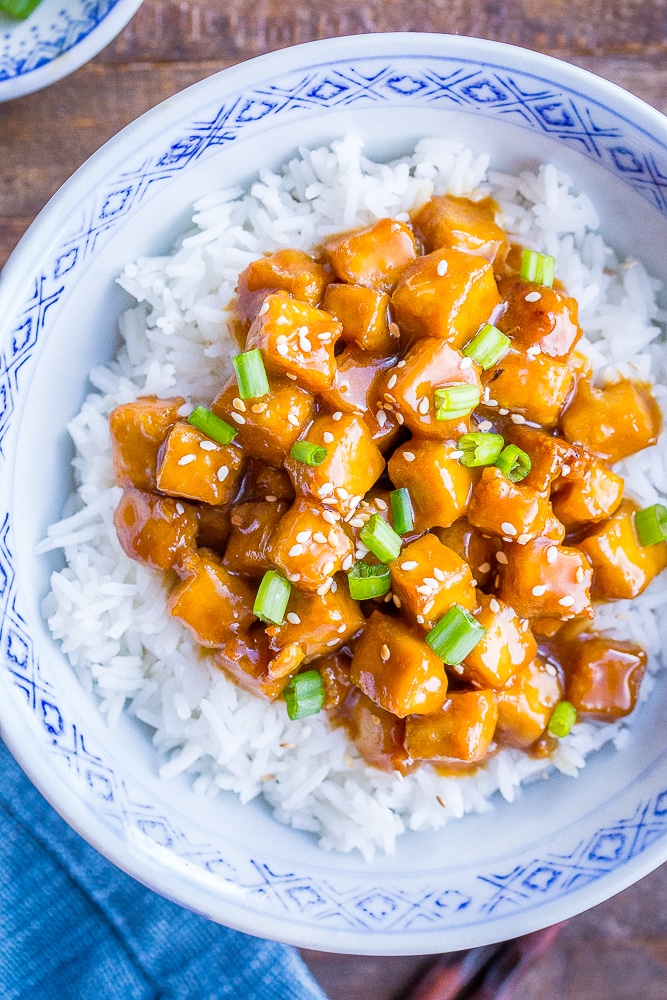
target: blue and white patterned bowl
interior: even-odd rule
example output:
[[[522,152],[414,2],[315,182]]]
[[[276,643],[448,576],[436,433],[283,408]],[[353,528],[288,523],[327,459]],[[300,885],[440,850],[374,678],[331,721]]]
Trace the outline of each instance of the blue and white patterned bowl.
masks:
[[[594,198],[608,234],[621,252],[642,256],[667,280],[667,255],[655,253],[667,234],[667,120],[616,87],[577,69],[531,52],[463,37],[395,33],[331,40],[281,51],[231,69],[188,89],[120,133],[75,174],[40,215],[7,265],[0,282],[0,733],[35,784],[73,826],[114,862],[157,891],[232,927],[312,948],[361,953],[426,953],[470,947],[534,930],[592,906],[640,878],[667,858],[667,688],[660,684],[637,718],[634,737],[622,753],[601,750],[576,782],[562,776],[530,787],[519,801],[431,834],[405,835],[395,857],[366,863],[359,857],[323,853],[309,836],[278,825],[260,803],[242,806],[232,797],[200,800],[184,780],[163,784],[157,779],[158,760],[145,730],[128,720],[109,733],[50,635],[39,611],[52,564],[33,553],[48,524],[58,518],[69,481],[66,422],[81,406],[88,371],[115,351],[115,319],[126,300],[114,280],[128,259],[166,251],[186,224],[192,199],[221,185],[247,182],[260,163],[277,166],[299,145],[326,142],[352,128],[362,131],[371,156],[397,156],[423,135],[446,134],[492,153],[494,165],[510,171],[545,160],[557,161]]]
[[[51,84],[71,73],[96,55],[122,30],[141,4],[142,0],[43,0],[27,21],[17,21],[0,11],[0,102],[31,93]]]

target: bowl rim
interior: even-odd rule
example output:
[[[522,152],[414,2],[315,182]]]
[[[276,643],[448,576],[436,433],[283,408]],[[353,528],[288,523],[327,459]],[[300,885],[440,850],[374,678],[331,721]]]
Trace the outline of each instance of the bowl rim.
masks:
[[[346,46],[345,58],[403,55],[443,54],[439,48],[445,40],[450,55],[464,57],[473,42],[477,47],[474,56],[495,63],[506,54],[525,61],[521,71],[548,73],[574,91],[579,85],[590,93],[615,99],[635,128],[663,135],[658,141],[667,149],[667,118],[640,99],[596,75],[555,58],[507,44],[465,36],[424,33],[396,32],[346,36],[309,42],[268,53],[219,71],[165,100],[130,123],[88,158],[51,198],[22,237],[0,274],[0,299],[11,303],[28,275],[35,274],[37,263],[47,257],[57,238],[60,223],[66,219],[76,199],[76,191],[82,181],[94,185],[97,174],[124,152],[131,152],[135,139],[148,124],[153,128],[181,106],[184,110],[195,95],[212,87],[212,81],[221,81],[227,90],[239,89],[273,69],[284,74],[291,68],[326,57]],[[212,900],[211,894],[197,885],[191,885],[187,904],[175,896],[166,873],[159,864],[147,865],[145,856],[128,855],[122,841],[101,823],[92,830],[89,810],[57,774],[58,789],[54,791],[54,774],[44,756],[26,759],[24,734],[19,718],[0,713],[0,735],[21,767],[50,804],[83,838],[121,869],[165,897],[217,921],[253,935],[278,939],[297,946],[361,954],[413,954],[414,945],[402,947],[393,941],[390,952],[383,949],[376,936],[324,931],[305,943],[302,935],[278,934],[276,917],[234,912],[232,923],[228,899]],[[667,839],[662,838],[615,870],[615,885],[610,893],[603,878],[588,887],[587,909],[637,881],[667,859]],[[517,934],[523,934],[567,918],[581,911],[575,892],[550,905],[548,916],[535,921],[535,911],[513,914]],[[503,939],[501,930],[494,936],[484,932],[479,940],[487,943]],[[469,948],[477,943],[468,929]],[[432,953],[443,950],[434,939]],[[6,333],[4,325],[0,329],[0,340]]]

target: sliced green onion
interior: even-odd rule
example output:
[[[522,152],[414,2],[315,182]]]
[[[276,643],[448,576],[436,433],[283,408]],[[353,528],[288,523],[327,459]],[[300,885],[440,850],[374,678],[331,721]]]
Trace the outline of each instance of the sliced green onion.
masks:
[[[327,449],[322,446],[304,440],[300,440],[295,442],[291,449],[290,453],[291,457],[295,460],[313,467],[316,467],[323,463],[327,456]]]
[[[455,603],[428,633],[425,638],[426,642],[441,659],[448,665],[458,665],[475,647],[486,633],[486,629],[468,611]]]
[[[524,249],[522,253],[522,259],[520,271],[520,278],[524,280],[540,284],[549,287],[553,285],[555,273],[555,259],[552,255],[545,254],[532,250]]]
[[[381,562],[386,563],[393,561],[400,553],[402,542],[399,534],[378,514],[374,514],[359,532],[359,538],[363,543]]]
[[[560,737],[564,737],[569,733],[577,718],[577,713],[575,708],[569,701],[561,701],[556,706],[547,727],[548,731],[555,736]]]
[[[383,596],[390,590],[391,576],[388,566],[384,565],[370,565],[362,561],[357,561],[348,575],[348,581],[350,597],[356,600],[365,600]]]
[[[412,505],[409,492],[407,488],[401,488],[391,492],[389,497],[394,528],[397,533],[401,535],[411,532],[414,527],[414,517]]]
[[[284,690],[284,695],[288,715],[291,720],[295,720],[312,715],[317,714],[323,706],[325,698],[324,687],[320,673],[315,670],[309,670],[291,678]]]
[[[440,388],[434,390],[435,414],[435,420],[455,420],[469,415],[479,403],[481,398],[480,390],[474,384],[462,383]]]
[[[494,433],[480,432],[474,432],[463,435],[458,441],[456,448],[464,453],[459,460],[464,467],[475,467],[493,465],[499,457],[504,447],[504,440],[502,436]]]
[[[0,0],[0,10],[18,19],[25,20],[35,9],[42,0]]]
[[[489,369],[501,359],[510,347],[510,339],[493,325],[487,323],[477,333],[462,349],[462,353],[471,358],[485,370]]]
[[[241,399],[251,399],[261,397],[269,393],[269,385],[261,352],[258,348],[235,356],[232,360],[236,375]]]
[[[273,570],[269,570],[264,575],[257,592],[253,608],[253,614],[262,620],[279,625],[283,624],[285,612],[291,593],[291,584],[283,577]]]
[[[655,504],[650,507],[636,512],[634,516],[634,523],[637,536],[640,543],[643,547],[649,547],[667,539],[667,508],[660,504]]]
[[[228,445],[236,436],[238,431],[209,410],[202,406],[197,406],[187,418],[187,422],[213,440],[222,445]]]
[[[511,482],[518,482],[524,479],[531,471],[532,463],[528,454],[515,445],[510,444],[503,449],[496,461],[495,464]]]

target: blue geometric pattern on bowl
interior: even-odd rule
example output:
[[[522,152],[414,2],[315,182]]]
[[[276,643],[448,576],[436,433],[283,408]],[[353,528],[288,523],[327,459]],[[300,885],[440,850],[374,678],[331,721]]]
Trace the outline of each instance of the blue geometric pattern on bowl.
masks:
[[[0,83],[32,73],[73,48],[89,35],[115,7],[119,0],[77,0],[77,2],[61,9],[52,18],[32,17],[28,23],[12,23],[12,27],[0,28]]]
[[[293,119],[348,105],[367,106],[389,101],[410,107],[436,103],[444,109],[471,108],[482,119],[508,119],[525,129],[536,130],[570,144],[642,195],[667,217],[667,156],[647,152],[642,131],[607,106],[547,80],[474,61],[432,56],[338,61],[310,67],[299,75],[274,79],[254,89],[230,95],[212,116],[181,127],[178,135],[126,167],[82,207],[82,223],[54,252],[44,270],[37,276],[12,333],[0,352],[0,453],[38,340],[49,332],[61,298],[117,226],[147,198],[198,159],[266,128],[266,120],[288,115]],[[9,512],[0,510],[0,647],[3,665],[25,696],[26,704],[58,766],[69,772],[88,808],[119,834],[129,826],[143,837],[260,898],[264,910],[298,922],[316,921],[332,930],[370,930],[388,934],[484,923],[499,915],[542,905],[546,898],[562,897],[626,864],[667,832],[667,790],[659,790],[634,810],[580,842],[574,833],[570,852],[560,855],[540,853],[516,868],[479,873],[474,896],[453,874],[446,885],[415,884],[397,889],[341,886],[248,854],[232,844],[226,854],[178,827],[119,778],[97,748],[94,734],[83,732],[59,706],[56,691],[36,656],[18,597]],[[110,5],[88,4],[86,10],[107,10]]]

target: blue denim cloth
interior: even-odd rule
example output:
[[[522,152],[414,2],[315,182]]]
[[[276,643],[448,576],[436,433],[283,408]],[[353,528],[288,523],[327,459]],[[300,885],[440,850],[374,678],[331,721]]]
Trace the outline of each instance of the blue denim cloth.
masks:
[[[294,949],[258,939],[214,924],[160,897],[117,869],[72,831],[25,778],[4,745],[0,742],[0,999],[5,1000],[232,1000],[327,1000]]]

